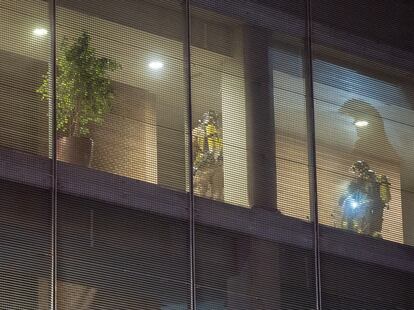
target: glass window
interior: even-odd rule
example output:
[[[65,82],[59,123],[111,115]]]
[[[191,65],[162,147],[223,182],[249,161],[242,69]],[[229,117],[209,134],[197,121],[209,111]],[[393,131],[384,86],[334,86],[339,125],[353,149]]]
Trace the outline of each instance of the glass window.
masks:
[[[309,219],[309,211],[305,106],[305,96],[303,74],[304,2],[294,1],[288,4],[283,1],[241,3],[237,1],[226,1],[214,3],[210,1],[192,1],[193,41],[191,51],[193,122],[193,147],[196,224],[196,269],[197,303],[201,309],[228,309],[312,309],[314,302],[312,245],[305,249],[295,249],[279,242],[286,233],[283,229],[275,231],[284,221],[292,221],[292,228],[302,221],[290,218],[295,217],[305,221]],[[297,188],[298,179],[306,183]],[[311,239],[310,230],[303,234]],[[273,232],[265,237],[267,229]]]
[[[189,296],[188,220],[187,203],[185,199],[186,181],[186,143],[185,132],[187,101],[187,91],[183,59],[185,31],[185,16],[181,1],[119,1],[105,0],[81,2],[57,0],[58,77],[57,81],[58,107],[58,159],[64,162],[59,164],[59,192],[58,199],[60,222],[58,234],[58,279],[63,285],[59,302],[67,308],[77,291],[82,290],[89,307],[105,309],[159,309],[172,304],[187,305]],[[180,215],[180,220],[153,214],[158,213]],[[74,192],[90,198],[77,199],[69,195]],[[93,169],[79,169],[80,165]]]
[[[48,69],[50,46],[48,11],[47,3],[40,1],[1,1],[0,10],[3,33],[0,37],[0,86],[0,106],[1,110],[0,117],[0,143],[2,147],[12,148],[21,151],[39,155],[48,156],[49,142],[49,105],[48,101],[41,103],[40,96],[36,91]]]

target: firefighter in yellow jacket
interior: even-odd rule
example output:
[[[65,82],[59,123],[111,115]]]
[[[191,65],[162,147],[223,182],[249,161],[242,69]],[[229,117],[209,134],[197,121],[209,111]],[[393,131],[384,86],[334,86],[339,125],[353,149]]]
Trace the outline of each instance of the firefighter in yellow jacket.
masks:
[[[203,115],[197,127],[193,129],[192,133],[193,145],[193,160],[194,188],[195,194],[208,198],[220,200],[224,200],[223,193],[224,182],[223,179],[223,149],[221,124],[219,116],[216,112],[211,110]]]

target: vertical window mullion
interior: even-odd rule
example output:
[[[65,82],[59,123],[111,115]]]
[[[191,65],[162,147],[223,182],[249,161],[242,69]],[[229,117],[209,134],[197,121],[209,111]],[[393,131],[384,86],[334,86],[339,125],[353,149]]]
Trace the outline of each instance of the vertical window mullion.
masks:
[[[312,40],[312,4],[311,0],[306,0],[306,28],[305,51],[305,74],[306,96],[307,143],[308,151],[309,190],[311,213],[311,219],[313,223],[313,236],[315,280],[316,310],[322,310],[321,297],[321,285],[320,262],[320,241],[318,211],[317,184],[316,155],[315,111],[314,106],[314,94],[313,71]]]
[[[191,73],[191,11],[190,0],[185,0],[185,39],[183,48],[184,50],[184,59],[187,94],[187,114],[186,118],[187,122],[186,126],[187,136],[187,146],[188,156],[187,160],[188,164],[188,179],[189,227],[189,248],[190,270],[190,310],[196,310],[197,307],[196,302],[196,284],[195,275],[196,269],[195,254],[195,210],[194,195],[193,160],[192,129],[192,96]]]

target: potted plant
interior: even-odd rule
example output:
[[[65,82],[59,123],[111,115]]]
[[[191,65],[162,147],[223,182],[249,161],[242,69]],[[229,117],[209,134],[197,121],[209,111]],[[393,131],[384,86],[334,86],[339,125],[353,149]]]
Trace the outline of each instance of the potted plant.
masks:
[[[84,32],[71,43],[65,37],[60,47],[57,59],[56,94],[57,116],[56,114],[57,142],[57,154],[58,160],[85,166],[90,166],[93,149],[93,142],[90,136],[90,132],[93,125],[98,125],[102,123],[105,115],[110,111],[114,94],[108,74],[120,68],[117,62],[108,58],[97,56],[96,51],[91,45],[91,38],[88,33]],[[46,74],[41,85],[37,90],[41,97],[42,101],[48,101],[50,97],[50,90],[49,85],[50,75]]]

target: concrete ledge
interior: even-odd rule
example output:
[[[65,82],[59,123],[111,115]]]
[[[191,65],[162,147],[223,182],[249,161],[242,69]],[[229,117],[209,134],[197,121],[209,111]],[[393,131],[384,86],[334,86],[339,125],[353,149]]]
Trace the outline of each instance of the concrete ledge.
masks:
[[[186,221],[188,220],[188,210],[189,198],[187,193],[164,188],[156,185],[104,172],[63,163],[58,163],[58,180],[59,192],[78,197],[94,200]],[[313,250],[313,224],[283,215],[277,212],[261,209],[250,209],[196,197],[196,218],[197,224],[227,230],[257,238],[285,244],[309,250]],[[354,260],[378,265],[407,272],[414,273],[414,248],[412,247],[329,227],[320,226],[320,241],[322,254],[336,255]],[[0,149],[0,178],[5,181],[28,185],[43,189],[51,188],[51,159],[7,149]]]

